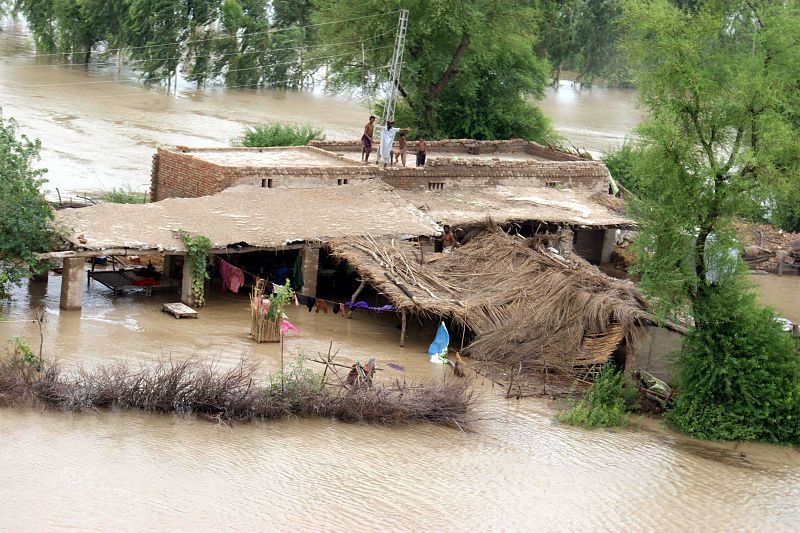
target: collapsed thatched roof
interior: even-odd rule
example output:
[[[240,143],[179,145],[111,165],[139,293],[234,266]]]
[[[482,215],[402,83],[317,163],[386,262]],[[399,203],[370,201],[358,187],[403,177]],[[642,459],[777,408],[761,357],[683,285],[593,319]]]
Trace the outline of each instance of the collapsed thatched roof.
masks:
[[[549,367],[565,369],[605,361],[623,338],[633,340],[641,327],[651,319],[645,302],[631,282],[610,278],[583,260],[567,259],[543,249],[533,249],[528,241],[491,227],[451,254],[432,254],[423,259],[418,247],[406,242],[379,240],[368,237],[332,243],[332,253],[350,264],[397,307],[416,313],[450,316],[469,327],[477,336],[466,352],[479,359],[503,362],[547,363]]]
[[[136,250],[185,251],[185,246],[176,232],[181,229],[208,237],[216,248],[242,243],[257,247],[277,247],[296,241],[326,240],[368,233],[385,236],[409,234],[415,236],[436,234],[440,228],[430,217],[400,199],[390,186],[376,182],[362,182],[342,187],[319,189],[275,189],[246,186],[230,188],[216,195],[197,198],[172,198],[149,204],[126,205],[104,204],[78,209],[67,209],[56,213],[57,222],[69,229],[68,241],[75,247],[96,250],[111,248],[127,248]]]

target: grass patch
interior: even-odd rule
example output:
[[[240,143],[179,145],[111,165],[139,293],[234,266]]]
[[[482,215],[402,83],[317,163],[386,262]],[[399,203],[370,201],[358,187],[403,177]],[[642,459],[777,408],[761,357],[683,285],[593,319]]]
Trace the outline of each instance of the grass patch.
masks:
[[[95,201],[122,204],[140,204],[149,202],[149,192],[145,191],[138,191],[133,189],[129,186],[125,187],[115,188],[108,190],[102,190],[85,195]]]
[[[558,413],[555,418],[563,423],[588,429],[593,429],[601,427],[624,427],[630,424],[627,412],[628,399],[626,399],[622,373],[616,371],[611,365],[605,366],[584,397],[569,409]]]
[[[305,125],[270,123],[248,127],[241,137],[233,139],[232,144],[235,146],[254,147],[302,146],[313,140],[324,140],[325,136],[321,129]]]

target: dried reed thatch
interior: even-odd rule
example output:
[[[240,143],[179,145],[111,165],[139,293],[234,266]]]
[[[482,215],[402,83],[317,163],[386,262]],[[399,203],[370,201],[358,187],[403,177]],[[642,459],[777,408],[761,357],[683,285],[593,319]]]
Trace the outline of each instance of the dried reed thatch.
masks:
[[[256,365],[243,360],[233,368],[223,369],[213,363],[200,363],[194,360],[161,362],[136,368],[119,363],[67,371],[54,362],[37,369],[18,358],[0,360],[0,406],[43,406],[70,411],[80,411],[99,408],[139,409],[148,411],[193,414],[221,421],[274,420],[289,416],[336,418],[340,420],[392,424],[420,421],[462,428],[469,427],[473,399],[468,383],[462,380],[431,384],[417,384],[395,381],[366,386],[345,386],[339,381],[299,367],[264,378],[259,378]]]
[[[424,257],[413,243],[367,237],[332,244],[332,253],[350,264],[397,307],[418,314],[449,316],[471,329],[477,337],[464,353],[476,359],[509,364],[523,362],[527,368],[538,365],[568,372],[577,367],[590,366],[607,360],[623,339],[632,342],[644,324],[651,319],[645,302],[632,283],[611,278],[579,258],[565,258],[518,236],[511,236],[488,222],[486,229],[450,254],[435,254]]]

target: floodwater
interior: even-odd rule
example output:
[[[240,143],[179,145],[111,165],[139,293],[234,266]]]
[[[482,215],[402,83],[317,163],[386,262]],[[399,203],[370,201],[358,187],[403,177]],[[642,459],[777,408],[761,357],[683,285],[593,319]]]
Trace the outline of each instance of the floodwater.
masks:
[[[271,121],[308,123],[323,130],[329,140],[359,139],[369,113],[367,103],[354,96],[330,95],[319,90],[305,91],[230,89],[219,88],[197,91],[190,85],[180,85],[176,95],[166,95],[163,90],[149,89],[139,83],[136,74],[107,63],[89,67],[47,64],[48,57],[35,59],[34,50],[23,21],[0,20],[0,104],[6,117],[15,117],[24,133],[42,141],[42,167],[48,169],[50,196],[54,197],[56,188],[65,198],[79,192],[120,187],[143,191],[149,187],[152,155],[158,145],[175,145],[217,147],[226,146],[249,125]],[[548,88],[547,97],[539,103],[560,134],[577,147],[597,153],[621,144],[639,120],[634,90],[596,88],[580,91],[564,80],[557,90]]]
[[[0,531],[87,531],[295,529],[304,530],[589,530],[722,531],[732,530],[795,531],[800,510],[800,454],[796,449],[750,444],[699,442],[671,433],[652,421],[640,418],[633,429],[587,432],[553,422],[554,405],[542,400],[505,400],[501,391],[477,380],[478,420],[472,433],[424,425],[396,428],[340,423],[333,420],[295,420],[224,427],[194,418],[111,411],[73,414],[0,408]],[[27,134],[41,139],[50,186],[63,192],[124,186],[145,190],[156,145],[224,146],[247,124],[269,120],[310,122],[325,129],[330,138],[358,138],[367,111],[359,100],[308,92],[179,89],[175,97],[144,90],[129,73],[108,69],[43,66],[32,59],[0,58],[0,97],[5,115],[15,117]],[[198,358],[229,366],[245,355],[258,361],[266,371],[280,366],[278,345],[253,345],[247,338],[249,313],[246,295],[212,293],[198,320],[177,320],[159,311],[162,301],[176,301],[173,294],[115,296],[95,283],[86,292],[82,312],[59,312],[60,277],[52,275],[49,282],[16,288],[13,302],[0,308],[0,340],[19,335],[38,350],[39,328],[30,321],[40,309],[46,317],[42,330],[44,351],[70,366],[119,360],[137,364],[161,358]],[[398,346],[397,316],[361,314],[351,321],[294,307],[288,314],[302,332],[286,341],[287,358],[327,351],[331,340],[341,362],[377,357],[379,368],[394,362],[406,371],[385,370],[380,378],[442,379],[447,369],[427,363],[425,352],[434,325],[411,325],[406,349]],[[639,119],[632,92],[598,88],[579,92],[563,85],[540,103],[559,130],[578,146],[598,151],[620,143]],[[21,24],[5,21],[0,32],[0,56],[33,52]],[[789,319],[800,314],[796,300],[772,300]],[[778,298],[790,286],[766,291]],[[793,283],[787,276],[775,284]]]
[[[751,275],[750,280],[756,286],[760,302],[775,309],[779,315],[790,320],[794,323],[800,323],[800,301],[798,301],[800,294],[800,276],[793,272],[781,276],[773,275]]]
[[[800,453],[795,449],[753,444],[717,444],[694,441],[662,429],[656,422],[640,418],[633,429],[587,432],[553,422],[553,405],[543,400],[504,400],[502,391],[479,379],[475,385],[479,403],[474,432],[421,425],[391,428],[323,420],[292,420],[225,427],[195,418],[126,412],[66,413],[0,409],[0,531],[73,529],[97,531],[257,529],[344,530],[585,530],[722,531],[731,530],[794,531],[800,507]],[[29,322],[38,308],[45,311],[44,350],[69,366],[118,360],[137,364],[144,359],[199,357],[230,366],[245,353],[269,370],[280,366],[277,344],[253,345],[248,339],[248,297],[212,290],[198,320],[179,320],[160,312],[160,302],[174,300],[173,294],[115,296],[95,283],[86,291],[81,312],[59,312],[60,277],[52,275],[48,284],[37,283],[15,289],[14,301],[1,310],[0,337],[21,336],[38,349],[39,327]],[[440,380],[448,370],[428,363],[425,349],[433,334],[433,324],[412,324],[406,348],[400,348],[396,315],[359,314],[352,320],[291,307],[287,314],[302,332],[286,341],[290,361],[300,351],[312,358],[332,345],[342,363],[375,356],[381,369],[389,362],[401,365],[406,371],[385,370],[380,379]]]

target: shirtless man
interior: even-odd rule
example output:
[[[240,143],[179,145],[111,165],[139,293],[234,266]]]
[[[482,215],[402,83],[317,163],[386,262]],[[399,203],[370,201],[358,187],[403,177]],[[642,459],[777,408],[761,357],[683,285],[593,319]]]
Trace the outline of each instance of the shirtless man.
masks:
[[[452,253],[453,248],[462,246],[451,231],[450,225],[444,225],[443,228],[442,244],[443,250],[442,248],[443,253]]]
[[[365,125],[363,134],[361,140],[363,146],[362,151],[362,161],[367,164],[371,153],[372,143],[374,128],[375,116],[370,116],[367,124]]]

